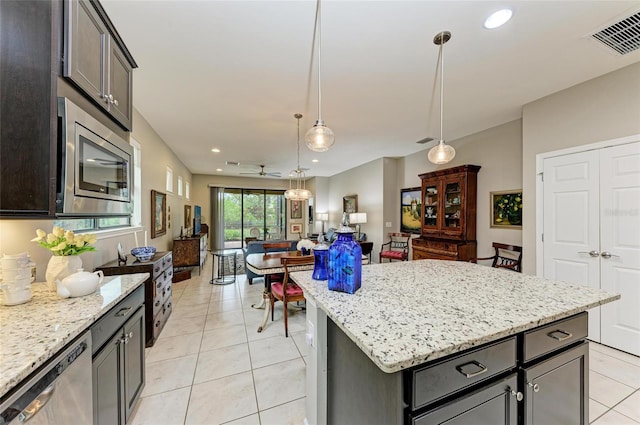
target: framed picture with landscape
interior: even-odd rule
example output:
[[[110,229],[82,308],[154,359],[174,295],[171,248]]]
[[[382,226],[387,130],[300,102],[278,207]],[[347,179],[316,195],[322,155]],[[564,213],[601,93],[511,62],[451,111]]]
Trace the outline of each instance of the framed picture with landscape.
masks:
[[[420,187],[401,189],[401,232],[415,233],[420,234],[421,232],[421,218],[422,196]]]
[[[166,194],[151,189],[151,238],[155,238],[166,234],[167,228],[166,205]]]
[[[490,192],[491,219],[491,223],[490,227],[495,228],[507,228],[522,229],[522,215],[523,203],[522,190],[512,190],[513,191]]]

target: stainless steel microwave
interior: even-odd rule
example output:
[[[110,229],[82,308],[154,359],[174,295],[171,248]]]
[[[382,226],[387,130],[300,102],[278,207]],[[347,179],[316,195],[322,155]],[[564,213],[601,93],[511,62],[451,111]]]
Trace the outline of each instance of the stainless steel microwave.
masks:
[[[133,186],[132,170],[133,150],[131,145],[79,107],[66,98],[58,98],[58,149],[56,215],[60,217],[75,217],[128,216],[133,211],[131,198]]]

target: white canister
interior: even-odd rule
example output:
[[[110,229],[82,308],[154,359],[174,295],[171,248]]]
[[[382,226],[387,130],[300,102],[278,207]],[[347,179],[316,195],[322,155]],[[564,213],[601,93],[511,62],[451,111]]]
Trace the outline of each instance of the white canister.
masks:
[[[7,306],[17,305],[25,303],[29,301],[32,297],[32,293],[31,286],[28,284],[25,288],[15,289],[4,287],[0,290],[0,303]],[[6,284],[0,285],[5,286]]]
[[[27,278],[31,283],[34,279],[32,275],[33,266],[26,266],[28,267],[10,268],[0,268],[0,279],[6,282],[11,281],[24,279]]]

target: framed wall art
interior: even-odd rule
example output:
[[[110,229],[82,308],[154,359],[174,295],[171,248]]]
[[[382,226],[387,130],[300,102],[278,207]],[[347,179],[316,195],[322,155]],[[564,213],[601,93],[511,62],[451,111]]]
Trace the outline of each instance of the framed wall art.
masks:
[[[401,232],[415,233],[420,234],[421,232],[421,219],[422,197],[421,187],[401,189]]]
[[[155,238],[166,234],[167,228],[166,205],[166,194],[151,189],[151,238]]]
[[[192,223],[191,205],[185,205],[184,208],[184,227],[187,228],[191,227]]]
[[[343,212],[350,213],[348,214],[357,212],[358,208],[358,196],[356,195],[348,195],[343,197]]]
[[[491,222],[490,228],[509,228],[522,229],[522,215],[523,203],[522,190],[513,190],[511,191],[490,192]]]
[[[302,224],[291,224],[291,233],[294,234],[301,233],[302,231]]]
[[[290,216],[291,219],[302,219],[302,201],[298,201],[292,200],[290,204],[291,209]]]

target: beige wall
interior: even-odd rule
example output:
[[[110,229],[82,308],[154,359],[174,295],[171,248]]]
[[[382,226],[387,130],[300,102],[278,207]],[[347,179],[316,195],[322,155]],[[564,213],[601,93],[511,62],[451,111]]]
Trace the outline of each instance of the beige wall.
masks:
[[[502,229],[490,228],[490,192],[517,189],[522,189],[522,128],[520,119],[450,142],[457,152],[453,161],[445,165],[437,166],[429,162],[427,158],[428,149],[403,158],[399,173],[400,187],[396,188],[398,194],[394,200],[395,208],[399,212],[399,189],[422,186],[418,175],[427,172],[467,164],[478,165],[482,167],[478,173],[477,226],[478,255],[482,257],[492,255],[493,251],[491,247],[492,242],[522,245],[522,231],[518,229]],[[527,197],[524,197],[526,210],[529,206]]]
[[[181,175],[184,181],[192,181],[191,174],[138,112],[134,110],[134,131],[131,136],[141,145],[142,155],[142,203],[142,226],[148,233],[148,244],[160,250],[171,250],[173,238],[179,235],[184,219],[184,197],[168,194],[167,205],[171,207],[171,226],[166,235],[152,240],[150,234],[151,215],[150,210],[151,200],[150,189],[165,191],[165,181],[166,165],[170,166],[174,172],[174,188],[177,188],[177,176]],[[51,255],[49,251],[30,241],[39,227],[49,233],[53,226],[53,220],[11,220],[2,219],[0,223],[0,254],[10,254],[28,251],[36,264],[38,281],[44,281],[46,265]],[[97,235],[99,239],[96,244],[97,251],[81,254],[85,270],[92,270],[96,267],[117,258],[116,247],[120,241],[128,253],[135,245],[133,232],[129,229]],[[144,233],[139,231],[138,236],[139,243],[143,245]]]
[[[522,152],[524,197],[525,201],[523,235],[523,272],[535,274],[536,227],[535,223],[536,205],[536,155],[542,153],[628,136],[640,133],[640,62],[553,94],[523,106],[523,144]]]

